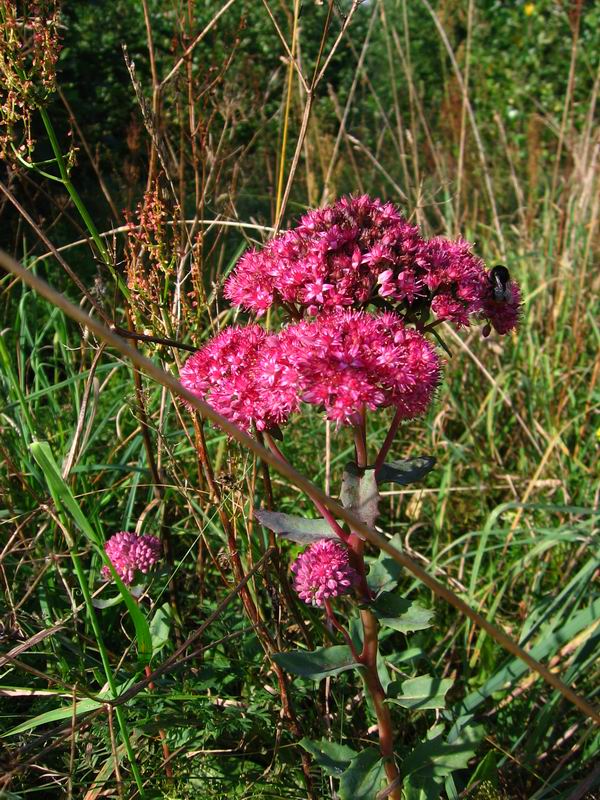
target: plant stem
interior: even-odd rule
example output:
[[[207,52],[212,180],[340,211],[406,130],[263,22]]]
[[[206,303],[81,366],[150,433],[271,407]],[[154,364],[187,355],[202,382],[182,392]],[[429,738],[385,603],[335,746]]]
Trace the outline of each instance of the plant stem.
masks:
[[[392,800],[401,800],[401,791],[399,785],[399,773],[394,760],[393,733],[390,711],[385,702],[386,696],[377,672],[378,640],[378,624],[374,615],[369,609],[362,609],[360,613],[363,630],[363,649],[359,657],[364,669],[364,677],[365,687],[371,696],[377,719],[380,751],[384,762],[384,767],[388,781],[395,786],[388,796]]]
[[[101,629],[95,611],[92,599],[86,579],[85,573],[78,555],[75,549],[75,544],[70,534],[66,537],[77,578],[85,601],[87,614],[93,628],[107,683],[113,700],[118,696],[117,688],[106,648],[103,641]],[[122,707],[116,706],[115,711],[121,735],[135,781],[141,797],[145,797],[142,780],[129,737],[125,718]],[[64,525],[62,529],[66,532]]]
[[[349,648],[354,658],[359,661],[360,657],[348,632],[338,620],[334,613],[329,599],[325,599],[324,603],[327,616],[332,625],[340,632]]]
[[[401,800],[401,791],[399,785],[399,774],[394,761],[393,734],[390,711],[385,702],[386,696],[377,672],[378,649],[378,623],[374,613],[365,607],[359,611],[363,629],[363,648],[358,660],[363,664],[365,686],[371,696],[377,719],[380,749],[388,782],[394,786],[388,796],[393,800]],[[361,579],[362,589],[370,600],[370,592],[366,579],[366,571],[364,559],[364,542],[355,534],[351,534],[350,544]],[[357,467],[365,469],[367,464],[366,429],[366,413],[363,406],[361,416],[362,420],[360,425],[354,428],[357,460]],[[377,459],[384,458],[394,437],[401,418],[399,409],[395,416],[383,446]]]
[[[356,453],[356,460],[358,468],[365,468],[367,465],[367,453],[365,432],[364,423],[364,416],[362,425],[357,426],[353,428]]]
[[[39,110],[44,125],[59,169],[61,181],[69,194],[83,221],[103,261],[107,266],[125,297],[129,298],[129,292],[122,278],[115,270],[109,253],[99,233],[97,228],[86,207],[71,180],[65,162],[54,128],[45,108],[41,106]]]
[[[376,471],[382,466],[393,442],[402,419],[402,414],[400,409],[398,408],[395,414],[383,444],[377,456],[375,463],[375,467]]]

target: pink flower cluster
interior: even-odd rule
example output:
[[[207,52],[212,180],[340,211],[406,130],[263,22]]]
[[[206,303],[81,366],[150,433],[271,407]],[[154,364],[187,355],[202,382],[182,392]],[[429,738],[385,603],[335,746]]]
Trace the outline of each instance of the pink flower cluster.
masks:
[[[225,287],[225,296],[235,304],[260,314],[274,303],[287,304],[312,314],[318,311],[366,304],[377,292],[377,275],[392,265],[397,269],[407,268],[413,262],[421,240],[416,226],[409,224],[393,205],[365,195],[357,198],[345,197],[329,207],[310,211],[302,217],[297,228],[287,231],[268,242],[261,251],[251,250],[242,257]]]
[[[294,587],[300,597],[305,603],[319,606],[323,606],[325,600],[351,592],[359,579],[357,572],[350,566],[348,549],[342,544],[334,540],[328,539],[322,539],[309,546],[296,560],[291,567],[294,577]]]
[[[139,535],[129,532],[122,531],[113,535],[105,544],[105,550],[116,572],[126,585],[130,585],[134,581],[136,572],[147,573],[154,564],[161,558],[161,544],[159,539],[151,535]],[[106,579],[111,579],[111,572],[107,566],[103,566],[102,574]]]
[[[421,334],[405,326],[401,318],[391,311],[374,315],[361,311],[348,310],[324,314],[311,321],[302,321],[285,329],[281,336],[293,353],[292,360],[298,371],[303,401],[324,408],[329,419],[339,424],[359,424],[362,410],[393,406],[402,410],[404,418],[411,418],[425,411],[439,380],[440,364],[434,349]]]
[[[482,311],[482,315],[487,318],[498,334],[504,335],[517,327],[521,314],[521,296],[519,287],[514,281],[510,281],[508,288],[509,299],[496,300],[491,287],[483,298]]]
[[[253,424],[260,430],[268,429],[285,423],[291,414],[299,409],[298,374],[290,359],[290,354],[279,336],[267,334],[258,324],[244,327],[231,327],[224,330],[188,359],[180,372],[181,383],[192,393],[207,400],[219,413],[245,430],[250,430]]]
[[[304,320],[286,327],[278,334],[267,334],[257,325],[226,329],[187,360],[181,372],[181,383],[191,392],[206,399],[222,415],[247,430],[254,424],[260,431],[283,424],[299,407],[301,401],[323,408],[328,418],[338,424],[357,424],[364,409],[393,406],[401,410],[406,419],[425,412],[439,379],[440,363],[434,349],[421,334],[406,327],[399,316],[391,312],[373,315],[363,311],[346,310],[323,314],[313,320]]]
[[[417,228],[406,220],[394,205],[364,196],[344,197],[329,207],[310,211],[301,218],[299,225],[270,240],[262,250],[252,249],[243,256],[225,286],[225,296],[236,305],[261,315],[273,304],[284,305],[296,316],[312,315],[341,307],[361,308],[373,301],[389,303],[403,311],[417,311],[424,319],[430,310],[439,320],[446,320],[459,327],[469,325],[471,316],[491,313],[486,301],[490,293],[490,279],[482,260],[475,256],[469,243],[461,239],[454,241],[441,237],[425,240]],[[516,324],[518,314],[511,314],[505,309],[492,308],[490,320],[499,332],[505,333]]]

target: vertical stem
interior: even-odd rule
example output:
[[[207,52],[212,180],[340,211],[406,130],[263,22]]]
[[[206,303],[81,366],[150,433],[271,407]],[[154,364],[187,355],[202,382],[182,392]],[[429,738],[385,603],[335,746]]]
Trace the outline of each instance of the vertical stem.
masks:
[[[84,598],[87,613],[93,629],[106,679],[113,699],[117,697],[117,689],[107,652],[103,641],[102,632],[95,611],[84,571],[76,551],[74,542],[69,534],[67,538],[71,557],[82,594]],[[141,797],[145,797],[142,780],[129,737],[123,710],[121,706],[115,706],[115,712],[119,728],[134,778]],[[62,529],[66,532],[66,528]]]
[[[398,407],[382,446],[377,456],[375,463],[375,469],[378,470],[383,464],[393,442],[402,419],[401,411]]]
[[[393,800],[401,800],[401,791],[399,785],[400,776],[394,760],[393,739],[393,732],[389,708],[385,703],[386,695],[378,676],[377,669],[378,641],[378,626],[376,618],[370,610],[362,609],[360,613],[363,629],[363,649],[358,659],[365,667],[364,676],[365,686],[371,696],[377,718],[380,750],[384,763],[384,767],[388,781],[396,787],[387,795]]]
[[[122,278],[115,270],[109,253],[100,236],[97,228],[74,185],[71,181],[59,143],[54,128],[45,108],[41,107],[39,111],[60,172],[61,180],[79,213],[100,255],[119,286],[125,297],[129,297],[129,292]]]
[[[400,800],[399,774],[394,761],[393,734],[390,711],[385,702],[386,696],[377,672],[378,647],[378,621],[370,609],[362,608],[360,614],[363,630],[363,648],[358,660],[365,666],[364,680],[366,688],[371,696],[377,718],[380,750],[384,763],[384,767],[389,783],[394,785],[388,796],[393,800]],[[354,428],[357,459],[357,466],[364,469],[367,465],[366,430],[366,412],[363,406],[361,414],[361,424]],[[355,534],[351,534],[350,544],[359,567],[362,583],[368,598],[370,593],[366,579],[363,551],[365,543]],[[388,449],[395,434],[394,423],[399,424],[399,410],[398,410],[386,439],[390,438]]]
[[[368,462],[367,455],[366,441],[364,423],[364,417],[361,425],[354,427],[354,437],[356,453],[356,460],[358,468],[366,468]]]
[[[292,39],[290,51],[291,57],[289,62],[286,92],[286,100],[283,127],[279,166],[276,201],[275,218],[279,219],[282,202],[283,187],[285,170],[285,158],[287,146],[292,90],[292,83],[294,71],[294,62],[297,40],[299,9],[299,0],[295,0],[294,5],[294,11],[292,35]]]

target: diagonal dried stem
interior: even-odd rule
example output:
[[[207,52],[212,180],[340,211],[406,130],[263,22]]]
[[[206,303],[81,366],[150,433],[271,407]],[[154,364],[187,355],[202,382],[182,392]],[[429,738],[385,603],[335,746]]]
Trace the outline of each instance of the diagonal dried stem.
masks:
[[[4,252],[0,250],[0,266],[17,277],[76,322],[87,328],[134,363],[138,368],[183,399],[193,408],[211,421],[240,444],[253,452],[291,482],[294,486],[317,500],[333,514],[344,521],[374,546],[390,555],[395,561],[410,572],[436,595],[452,606],[485,632],[509,653],[522,661],[594,722],[600,726],[600,712],[590,703],[567,685],[544,665],[529,654],[502,630],[495,626],[473,609],[451,590],[430,575],[413,560],[398,550],[385,538],[324,492],[289,464],[276,456],[257,441],[221,415],[208,404],[184,388],[178,380],[138,352],[103,324],[89,315]]]

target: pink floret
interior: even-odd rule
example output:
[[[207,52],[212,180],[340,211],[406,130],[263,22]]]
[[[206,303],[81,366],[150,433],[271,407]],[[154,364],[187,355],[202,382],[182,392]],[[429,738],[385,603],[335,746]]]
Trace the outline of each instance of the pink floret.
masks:
[[[162,550],[160,540],[152,535],[138,535],[134,533],[121,531],[113,535],[105,544],[105,551],[117,573],[126,585],[132,584],[135,578],[136,572],[146,573],[159,561]],[[103,566],[102,571],[103,578],[111,579],[111,573],[108,566]]]
[[[294,577],[294,587],[299,596],[305,603],[319,606],[323,606],[326,599],[350,593],[359,580],[357,572],[350,566],[348,549],[342,544],[332,539],[322,539],[311,545],[299,556],[291,567]]]

